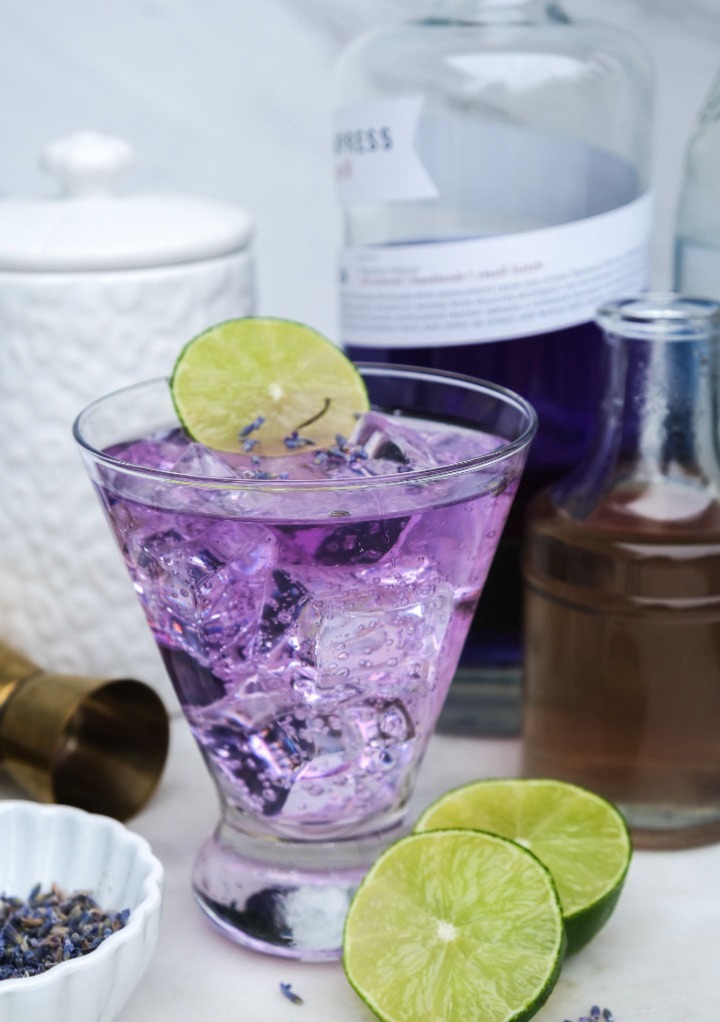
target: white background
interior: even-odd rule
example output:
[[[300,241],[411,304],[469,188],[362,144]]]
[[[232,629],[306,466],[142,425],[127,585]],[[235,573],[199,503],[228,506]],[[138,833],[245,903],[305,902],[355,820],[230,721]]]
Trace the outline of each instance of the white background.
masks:
[[[176,191],[234,201],[248,209],[257,224],[259,312],[301,319],[336,337],[334,255],[338,234],[333,190],[330,139],[332,69],[343,45],[358,33],[424,8],[421,0],[0,0],[0,195],[49,194],[53,187],[37,168],[37,154],[46,142],[84,128],[116,134],[133,143],[137,163],[126,179],[127,188]],[[642,35],[654,56],[659,70],[659,102],[654,159],[657,203],[654,248],[654,284],[664,286],[669,280],[674,210],[684,148],[695,116],[720,59],[720,0],[566,0],[565,8],[573,17],[602,18]]]

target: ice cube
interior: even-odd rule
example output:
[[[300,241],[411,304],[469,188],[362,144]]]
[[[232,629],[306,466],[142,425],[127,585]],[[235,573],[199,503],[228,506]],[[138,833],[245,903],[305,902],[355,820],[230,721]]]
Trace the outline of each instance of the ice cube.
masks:
[[[302,708],[295,711],[273,702],[263,690],[240,696],[237,691],[211,706],[188,708],[187,715],[191,728],[202,748],[220,785],[231,800],[272,817],[281,811],[298,773],[316,754],[314,737]]]
[[[187,476],[195,476],[209,478],[232,478],[237,474],[221,457],[218,453],[210,450],[200,443],[190,443],[173,464],[171,471],[180,473]]]
[[[315,553],[315,561],[323,566],[342,565],[369,564],[377,562],[393,548],[409,521],[408,516],[367,521],[351,522],[336,527],[321,541]]]
[[[249,652],[254,643],[262,607],[263,590],[262,586],[234,563],[227,566],[210,579],[201,589],[198,601],[200,612],[199,626],[210,663],[218,676],[229,681],[240,678],[246,669]]]
[[[429,572],[424,578],[412,579],[410,585],[394,584],[378,576],[371,596],[324,604],[320,623],[316,630],[315,655],[319,688],[329,688],[342,684],[385,695],[426,692],[433,687],[438,656],[453,609],[452,588]]]
[[[242,562],[247,565],[247,571],[262,571],[275,560],[275,544],[272,532],[260,523],[252,523],[242,520],[223,519],[216,522],[204,523],[204,542],[211,548],[226,562]]]
[[[351,445],[363,448],[369,459],[373,461],[378,468],[381,464],[383,472],[412,471],[436,468],[440,463],[433,452],[433,445],[427,432],[400,424],[395,418],[373,411],[368,411],[359,419],[349,439]]]
[[[258,628],[258,645],[261,652],[267,653],[287,638],[290,628],[299,617],[304,606],[310,598],[309,592],[299,581],[295,580],[286,572],[276,568],[271,574],[272,581],[261,615]]]
[[[126,542],[128,554],[131,561],[131,573],[134,579],[143,587],[163,578],[165,574],[162,558],[166,551],[171,550],[185,542],[185,536],[175,527],[163,528],[145,534],[139,529],[135,532],[129,531]]]
[[[362,735],[362,746],[374,745],[378,747],[411,740],[415,735],[415,729],[408,710],[400,699],[386,699],[375,697],[344,709],[344,715]]]
[[[173,529],[153,534],[136,553],[136,559],[131,569],[134,585],[156,639],[173,649],[183,649],[207,666],[203,650],[203,644],[197,632],[198,616],[195,592],[185,570],[188,564],[181,554],[176,561],[177,550],[182,550],[182,542],[175,547],[177,532]]]
[[[216,551],[204,545],[200,539],[186,539],[175,527],[157,532],[146,538],[142,546],[143,564],[154,579],[168,584],[187,586],[194,591],[207,579],[223,567],[224,561]]]
[[[275,548],[272,538],[261,526],[249,526],[245,523],[220,522],[210,527],[203,536],[204,544],[193,554],[192,563],[193,568],[208,567],[217,562],[216,569],[199,580],[196,591],[197,604],[200,617],[199,627],[211,666],[220,677],[229,681],[242,676],[254,648],[265,598],[265,588],[269,565],[274,562]]]
[[[410,712],[401,699],[387,700],[377,696],[342,708],[343,720],[350,729],[355,730],[359,738],[360,750],[356,765],[364,772],[379,774],[403,768],[412,761],[415,751],[414,740],[416,733]]]
[[[183,430],[178,427],[168,431],[158,432],[149,439],[136,440],[111,446],[107,452],[118,460],[139,466],[168,471],[187,446],[187,436]]]
[[[263,815],[271,816],[280,812],[289,794],[296,776],[304,764],[311,759],[314,753],[314,745],[308,737],[305,721],[291,714],[286,714],[275,720],[268,721],[265,726],[248,731],[237,744],[236,761],[234,775],[247,789],[250,794],[260,798]]]

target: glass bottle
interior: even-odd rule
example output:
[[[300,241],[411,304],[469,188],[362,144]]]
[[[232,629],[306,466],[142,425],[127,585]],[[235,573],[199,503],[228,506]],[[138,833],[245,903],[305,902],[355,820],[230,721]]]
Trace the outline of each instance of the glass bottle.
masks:
[[[687,294],[701,294],[720,299],[720,72],[718,72],[699,117],[697,125],[687,146],[683,181],[680,193],[677,216],[675,260],[675,288]]]
[[[437,0],[428,16],[363,37],[351,45],[339,62],[336,85],[335,146],[337,193],[342,208],[343,244],[339,259],[340,338],[353,359],[421,365],[469,373],[516,389],[535,405],[541,422],[512,519],[507,524],[442,721],[447,730],[459,730],[471,720],[479,681],[520,680],[522,584],[519,561],[522,521],[528,496],[576,465],[588,441],[602,344],[592,316],[601,302],[648,286],[649,162],[653,96],[652,71],[644,51],[632,37],[602,25],[573,23],[555,5],[535,0]],[[469,696],[454,723],[448,718],[463,683]]]
[[[720,839],[720,468],[718,402],[720,391],[720,304],[710,300],[651,294],[606,305],[597,316],[605,335],[607,362],[599,425],[590,455],[572,476],[539,494],[530,506],[524,568],[526,594],[523,735],[523,772],[529,776],[550,776],[582,784],[617,802],[625,813],[638,846],[677,847]]]

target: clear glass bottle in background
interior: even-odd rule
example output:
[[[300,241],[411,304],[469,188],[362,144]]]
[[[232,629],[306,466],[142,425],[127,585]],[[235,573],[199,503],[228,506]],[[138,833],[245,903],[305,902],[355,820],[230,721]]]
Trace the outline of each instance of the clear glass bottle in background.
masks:
[[[686,149],[684,174],[680,192],[677,216],[674,278],[676,290],[689,294],[698,294],[720,299],[720,72],[717,73]]]
[[[353,43],[340,60],[336,80],[335,147],[337,191],[342,210],[343,242],[339,260],[340,337],[353,359],[422,365],[484,377],[521,392],[536,408],[541,421],[514,514],[506,529],[440,724],[447,730],[514,730],[519,726],[518,689],[521,652],[522,584],[519,562],[522,520],[529,496],[576,465],[587,443],[596,397],[601,341],[592,316],[601,302],[648,286],[649,160],[653,97],[653,71],[640,44],[609,26],[572,23],[556,6],[532,0],[437,0],[431,14],[414,22],[376,32]],[[509,717],[488,718],[488,692],[513,691]]]
[[[720,304],[711,300],[651,294],[601,308],[598,321],[606,333],[607,365],[597,433],[590,454],[573,475],[538,495],[531,504],[524,567],[526,594],[523,733],[523,772],[528,776],[555,777],[584,785],[617,802],[626,814],[637,846],[680,847],[720,839],[720,452],[718,448],[720,373]]]

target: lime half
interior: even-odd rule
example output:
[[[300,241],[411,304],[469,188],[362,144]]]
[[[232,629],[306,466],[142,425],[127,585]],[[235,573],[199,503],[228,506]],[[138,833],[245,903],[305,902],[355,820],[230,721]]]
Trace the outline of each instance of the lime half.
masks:
[[[209,329],[189,341],[175,363],[170,382],[172,397],[179,420],[192,438],[210,448],[228,452],[252,451],[261,456],[279,456],[311,445],[326,446],[333,444],[337,434],[349,435],[358,415],[369,408],[366,388],[356,368],[336,345],[308,326],[279,318],[245,318],[226,321]]]
[[[384,1022],[504,1022],[529,1019],[545,1001],[557,980],[565,947],[562,914],[555,885],[548,871],[530,852],[496,835],[458,829],[409,836],[394,843],[379,857],[358,888],[346,918],[343,946],[343,964],[350,984]]]
[[[569,952],[576,951],[596,935],[609,918],[619,898],[631,858],[631,841],[625,821],[614,805],[588,790],[565,782],[540,779],[501,779],[475,782],[448,792],[427,809],[416,824],[416,832],[452,827],[484,829],[511,839],[532,851],[551,871],[558,889],[565,919]]]

